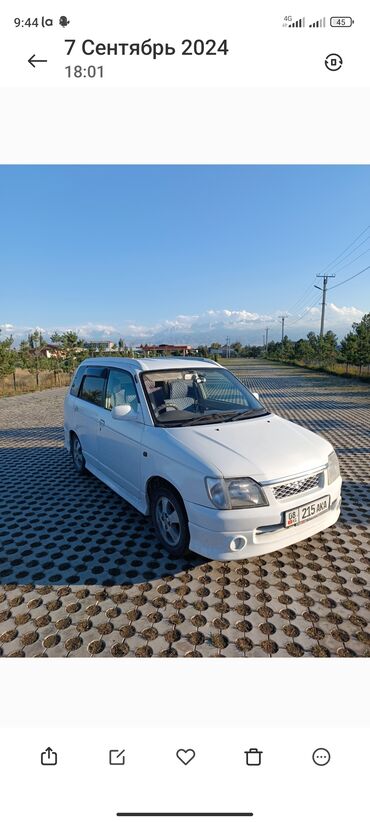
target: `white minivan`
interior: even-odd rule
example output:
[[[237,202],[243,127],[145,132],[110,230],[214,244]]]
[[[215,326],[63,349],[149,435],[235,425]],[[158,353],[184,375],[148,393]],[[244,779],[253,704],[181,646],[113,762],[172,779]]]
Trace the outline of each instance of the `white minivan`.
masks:
[[[198,358],[160,358],[135,359],[110,357],[84,360],[75,373],[65,400],[65,445],[79,474],[87,469],[141,512],[152,517],[159,540],[173,556],[180,557],[188,548],[211,559],[226,560],[254,557],[291,545],[333,525],[340,515],[341,481],[338,459],[329,442],[309,430],[269,412],[254,395],[229,370],[210,360]]]

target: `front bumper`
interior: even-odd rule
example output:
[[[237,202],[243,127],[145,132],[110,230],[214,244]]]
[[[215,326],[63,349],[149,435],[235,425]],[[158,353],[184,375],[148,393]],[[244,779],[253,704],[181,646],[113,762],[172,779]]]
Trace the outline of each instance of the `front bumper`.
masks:
[[[311,493],[297,496],[288,500],[276,501],[267,507],[248,509],[220,510],[187,502],[186,506],[189,520],[190,542],[191,550],[210,559],[225,560],[246,559],[266,554],[286,547],[308,538],[333,525],[340,515],[341,491],[342,480],[340,477],[330,485]],[[328,511],[303,524],[288,528],[284,528],[284,512],[296,506],[307,504],[325,495],[330,495],[330,506]],[[238,550],[231,550],[237,538],[237,545],[243,546]]]

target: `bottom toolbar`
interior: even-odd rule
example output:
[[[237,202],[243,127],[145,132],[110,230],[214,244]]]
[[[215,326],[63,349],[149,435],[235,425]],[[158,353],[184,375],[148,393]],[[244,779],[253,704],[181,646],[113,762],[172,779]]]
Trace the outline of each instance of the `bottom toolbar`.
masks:
[[[66,802],[73,811],[73,819],[101,822],[118,818],[142,818],[251,817],[262,822],[291,822],[330,818],[340,822],[363,815],[369,764],[366,731],[311,728],[269,730],[244,727],[237,730],[186,728],[160,729],[126,729],[117,725],[116,729],[28,729],[23,732],[8,729],[3,733],[0,751],[0,771],[2,775],[2,809],[4,817],[49,822],[52,813],[53,822],[66,822]],[[225,703],[219,711],[230,710]],[[179,714],[185,710],[179,704]]]

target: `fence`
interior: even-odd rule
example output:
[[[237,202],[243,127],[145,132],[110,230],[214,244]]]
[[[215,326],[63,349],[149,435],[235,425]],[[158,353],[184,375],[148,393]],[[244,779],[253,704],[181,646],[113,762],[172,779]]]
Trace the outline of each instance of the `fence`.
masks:
[[[17,370],[4,376],[0,376],[0,396],[5,396],[42,390],[49,388],[68,386],[71,380],[71,373],[53,370],[54,371],[40,371],[31,373],[25,370],[17,369]]]
[[[370,374],[370,364],[360,366],[341,362],[324,363],[319,360],[309,361],[309,362],[302,360],[292,360],[291,362],[295,364],[313,369],[326,371],[329,373],[340,375],[355,376],[365,378],[369,378]]]

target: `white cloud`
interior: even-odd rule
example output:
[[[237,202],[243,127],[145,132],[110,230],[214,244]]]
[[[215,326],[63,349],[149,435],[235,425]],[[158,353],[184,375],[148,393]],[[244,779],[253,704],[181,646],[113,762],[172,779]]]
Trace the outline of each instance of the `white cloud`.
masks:
[[[134,344],[146,341],[177,343],[187,342],[194,343],[209,343],[217,339],[223,343],[227,335],[233,340],[238,339],[242,342],[261,343],[264,330],[268,326],[270,339],[279,339],[281,326],[280,319],[282,308],[270,313],[261,313],[240,309],[223,308],[219,309],[210,308],[201,313],[179,314],[172,318],[151,324],[142,324],[138,321],[128,321],[120,327],[102,323],[82,323],[77,326],[66,325],[62,327],[39,328],[46,338],[55,330],[62,332],[71,328],[86,339],[103,340],[109,339],[118,340],[120,336]],[[339,306],[334,303],[327,304],[325,327],[342,336],[350,330],[352,323],[360,320],[365,311],[357,307]],[[286,333],[294,339],[305,335],[311,330],[318,332],[320,325],[321,305],[303,309],[300,316],[288,316],[286,320]],[[12,335],[17,343],[35,328],[16,325],[8,322],[0,325],[3,336]]]
[[[102,324],[87,323],[81,325],[74,329],[81,337],[88,338],[92,337],[94,340],[98,336],[102,339],[109,339],[111,335],[116,335],[120,333],[118,328],[114,326]],[[56,329],[59,331],[71,330],[66,327],[62,329]]]
[[[354,307],[345,307],[347,306],[339,307],[332,303],[330,303],[327,308],[328,317],[331,311],[334,317],[339,317],[349,322],[355,322],[360,321],[365,312],[365,311],[358,309]]]

